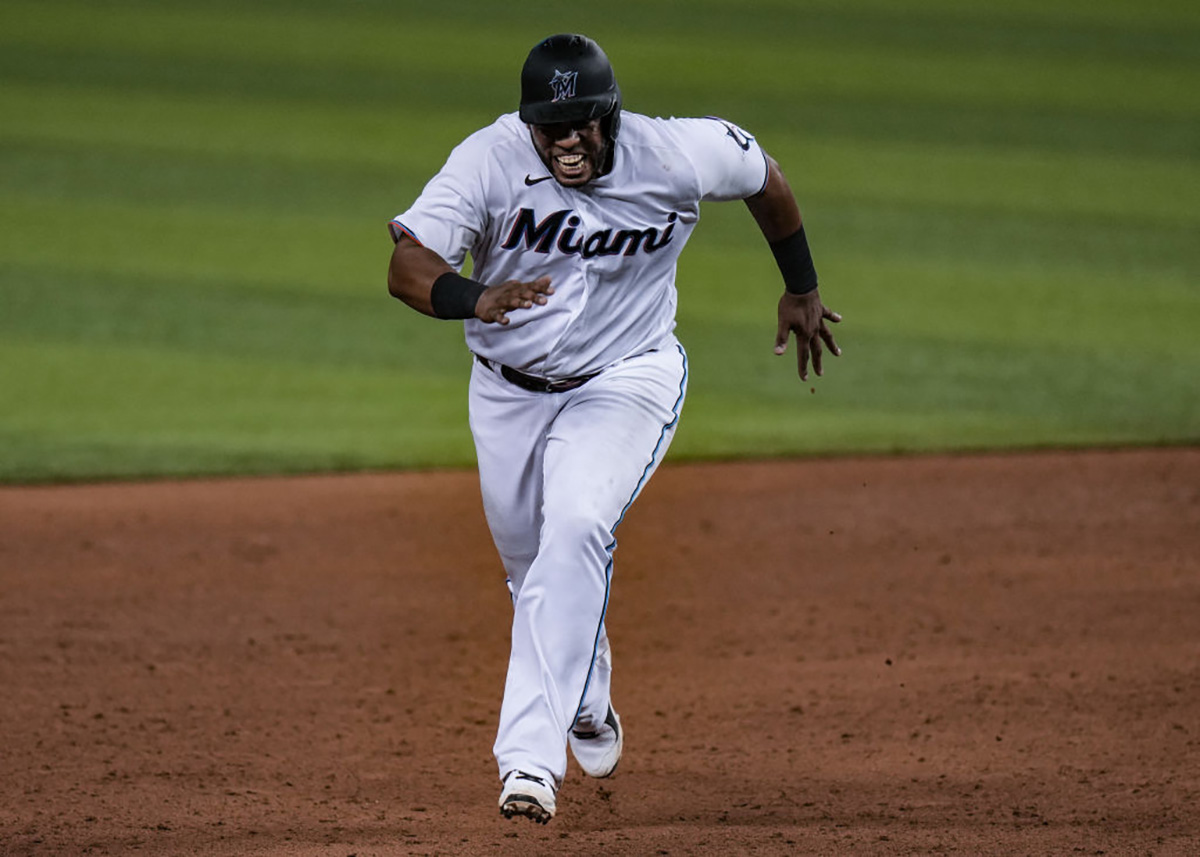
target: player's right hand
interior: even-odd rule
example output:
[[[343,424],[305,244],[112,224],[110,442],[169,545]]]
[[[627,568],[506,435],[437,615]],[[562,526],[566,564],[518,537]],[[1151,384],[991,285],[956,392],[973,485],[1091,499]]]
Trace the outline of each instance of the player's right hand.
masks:
[[[784,292],[778,304],[778,322],[774,353],[779,356],[786,352],[789,335],[794,332],[797,342],[798,373],[801,380],[807,380],[810,357],[816,375],[822,375],[822,340],[834,356],[840,356],[841,352],[826,322],[839,323],[842,319],[841,315],[824,306],[816,289],[801,295]]]
[[[509,323],[507,312],[514,310],[531,308],[535,305],[546,305],[548,296],[555,292],[548,275],[531,282],[512,280],[486,289],[480,297],[475,307],[475,317],[485,323],[498,323],[504,325]]]

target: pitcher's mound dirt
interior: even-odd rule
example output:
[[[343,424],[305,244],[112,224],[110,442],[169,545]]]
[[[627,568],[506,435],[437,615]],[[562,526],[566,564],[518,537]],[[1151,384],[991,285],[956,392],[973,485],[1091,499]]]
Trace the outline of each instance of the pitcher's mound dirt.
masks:
[[[621,528],[609,622],[616,661],[614,697],[628,732],[625,758],[613,780],[590,781],[572,766],[549,827],[500,818],[491,749],[507,654],[508,596],[484,526],[474,473],[418,474],[0,489],[0,854],[66,855],[719,854],[1200,854],[1200,449],[664,466]]]

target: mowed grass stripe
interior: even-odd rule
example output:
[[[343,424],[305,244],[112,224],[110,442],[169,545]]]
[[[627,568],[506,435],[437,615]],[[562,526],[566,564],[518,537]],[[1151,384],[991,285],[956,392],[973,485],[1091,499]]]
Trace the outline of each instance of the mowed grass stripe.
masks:
[[[0,87],[0,110],[6,118],[0,126],[0,139],[23,145],[40,144],[131,148],[183,155],[204,154],[271,159],[284,163],[354,165],[393,169],[398,173],[429,173],[442,164],[450,148],[481,123],[479,113],[450,107],[426,112],[410,112],[399,103],[393,111],[348,104],[280,103],[244,98],[238,95],[178,98],[169,95],[104,89],[81,82],[75,85],[29,85],[14,83]]]
[[[775,150],[793,166],[787,171],[802,197],[809,194],[875,203],[939,207],[1085,220],[1111,218],[1141,226],[1200,225],[1200,211],[1192,201],[1200,197],[1200,157],[1187,163],[1156,158],[989,145],[941,142],[919,145],[891,140],[848,138],[814,141],[799,135],[781,139]],[[770,140],[760,134],[765,146]]]
[[[294,365],[287,361],[201,356],[161,348],[33,343],[0,341],[0,382],[12,407],[0,426],[0,470],[7,478],[40,479],[64,477],[59,457],[74,458],[77,475],[89,478],[141,474],[297,470],[471,463],[465,396],[443,397],[445,368],[434,374]],[[96,457],[79,460],[78,455],[90,449]],[[460,360],[464,380],[470,362]]]
[[[1131,284],[1161,278],[1194,282],[1200,271],[1200,251],[1195,240],[1195,228],[1188,224],[1126,223],[1115,217],[1057,217],[1051,212],[1026,213],[978,207],[922,204],[829,197],[816,193],[805,194],[803,209],[810,225],[806,227],[815,255],[835,253],[894,262],[930,262],[991,269],[1008,276],[1043,271],[1063,276],[1093,271],[1101,277],[1124,276]],[[757,250],[762,239],[739,222],[745,211],[737,207],[710,206],[702,215],[701,224],[692,240],[698,247],[710,242],[721,246],[723,251],[743,249]]]
[[[1200,409],[1195,397],[1182,394],[1200,370],[1200,357],[1163,361],[1159,355],[1084,349],[1050,343],[1038,343],[1036,359],[1020,353],[1011,343],[980,341],[967,332],[938,337],[909,334],[901,329],[884,332],[844,329],[838,337],[846,352],[844,359],[825,357],[826,378],[797,379],[794,347],[782,358],[771,353],[772,326],[718,323],[682,318],[679,331],[688,348],[693,375],[706,383],[689,394],[687,421],[701,421],[697,449],[707,436],[729,436],[731,423],[746,428],[748,436],[772,435],[790,441],[797,450],[848,449],[863,439],[863,418],[872,414],[893,415],[899,422],[925,420],[925,435],[914,448],[927,449],[1070,443],[1193,442]],[[898,438],[882,419],[871,431],[883,430],[866,448],[889,450]],[[1141,404],[1149,394],[1163,399],[1152,411]],[[727,346],[723,351],[710,345],[719,330]],[[928,378],[937,377],[936,389],[929,390]]]
[[[44,267],[52,271],[174,279],[181,271],[203,280],[240,282],[255,290],[276,288],[291,292],[361,294],[365,289],[382,293],[391,244],[386,225],[393,212],[367,213],[358,220],[322,216],[320,212],[240,212],[236,208],[203,210],[185,206],[155,206],[116,202],[44,203],[26,198],[9,210],[21,212],[0,234],[0,261],[23,268]]]
[[[1161,161],[1167,168],[1185,168],[1195,164],[1200,150],[1200,119],[1194,116],[1132,115],[1100,109],[1031,108],[1022,105],[984,106],[962,103],[950,104],[911,99],[901,102],[870,97],[829,97],[822,94],[797,102],[794,108],[782,115],[770,100],[752,94],[729,106],[742,123],[753,126],[764,139],[777,130],[807,142],[835,146],[845,142],[867,144],[882,150],[893,145],[902,149],[925,147],[943,152],[956,148],[984,150],[999,154],[1009,150],[1026,157],[1043,154],[1057,160],[1108,156],[1116,162],[1124,158]]]
[[[915,1],[899,7],[889,2],[809,2],[800,7],[788,0],[755,3],[751,9],[732,7],[723,0],[610,0],[602,10],[575,9],[557,14],[536,4],[499,10],[489,1],[459,2],[445,8],[419,7],[400,8],[388,0],[339,5],[268,2],[214,2],[173,7],[151,2],[107,4],[102,10],[87,2],[46,4],[11,0],[3,17],[9,41],[43,47],[107,44],[146,54],[169,52],[176,56],[251,58],[337,65],[421,65],[423,56],[397,56],[397,50],[425,47],[448,31],[456,33],[463,54],[455,57],[461,67],[471,70],[507,54],[509,39],[528,40],[553,31],[558,19],[573,19],[589,33],[599,24],[621,42],[640,33],[660,33],[659,42],[674,40],[703,46],[717,32],[726,43],[751,42],[766,46],[859,45],[888,51],[900,48],[928,53],[953,48],[963,52],[1094,59],[1111,62],[1149,60],[1159,64],[1199,58],[1200,15],[1186,2],[1138,3],[1135,9],[1125,0],[1082,5],[1068,0],[1003,4]]]
[[[287,216],[306,213],[357,220],[374,210],[385,222],[402,199],[420,191],[417,180],[403,181],[383,167],[317,160],[306,163],[248,154],[182,153],[135,145],[100,145],[81,142],[42,143],[0,140],[0,192],[17,207],[23,198],[36,205],[50,202],[123,204],[260,213]]]
[[[1147,443],[1143,432],[1118,432],[1107,426],[1073,428],[1045,415],[1031,421],[993,412],[973,413],[958,407],[950,411],[937,413],[939,432],[930,432],[931,413],[922,408],[906,411],[889,408],[866,408],[849,412],[844,409],[826,410],[812,404],[820,395],[806,397],[806,386],[795,395],[810,404],[780,414],[778,408],[770,413],[742,407],[738,399],[717,398],[705,393],[691,394],[671,451],[673,459],[721,458],[744,459],[747,446],[753,446],[755,457],[867,453],[888,454],[982,451],[1011,447],[1014,437],[1020,437],[1025,448],[1050,448]],[[1168,438],[1163,445],[1176,443]]]
[[[280,289],[263,290],[250,283],[228,280],[207,280],[184,270],[171,277],[57,273],[46,269],[1,266],[0,282],[3,292],[0,332],[5,340],[47,344],[143,347],[199,358],[265,360],[294,366],[297,373],[320,367],[445,375],[460,367],[465,353],[461,327],[428,323],[387,296],[382,277],[373,287],[356,293],[331,295]]]
[[[898,20],[916,22],[939,31],[986,24],[1004,30],[1018,27],[1020,32],[1044,32],[1046,38],[1069,39],[1069,34],[1081,30],[1090,34],[1097,30],[1181,32],[1185,28],[1200,28],[1200,9],[1186,0],[1145,0],[1136,4],[1123,0],[1092,0],[1084,4],[1071,0],[1010,0],[1001,6],[981,0],[911,0],[900,6],[892,0],[807,0],[800,9],[793,0],[756,0],[753,11],[774,24],[778,19],[773,16],[820,16],[826,14],[881,22],[882,37],[886,37],[886,26]],[[723,0],[658,0],[647,5],[659,10],[686,9],[705,10],[710,14],[728,14],[728,4]],[[253,0],[257,3],[269,5],[276,0]],[[481,6],[487,0],[472,0]],[[302,0],[314,4],[320,0]]]

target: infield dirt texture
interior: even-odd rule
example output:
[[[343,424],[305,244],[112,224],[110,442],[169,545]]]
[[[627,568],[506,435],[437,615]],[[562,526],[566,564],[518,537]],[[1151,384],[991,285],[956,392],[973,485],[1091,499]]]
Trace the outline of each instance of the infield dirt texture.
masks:
[[[286,855],[334,857],[428,854],[1197,854],[1200,828],[1200,449],[665,466],[622,527],[609,620],[617,667],[613,693],[628,731],[626,755],[614,779],[589,781],[572,765],[549,827],[500,818],[491,748],[507,653],[508,596],[483,523],[474,473],[373,475],[80,487],[0,488],[0,687],[0,853],[7,855]]]

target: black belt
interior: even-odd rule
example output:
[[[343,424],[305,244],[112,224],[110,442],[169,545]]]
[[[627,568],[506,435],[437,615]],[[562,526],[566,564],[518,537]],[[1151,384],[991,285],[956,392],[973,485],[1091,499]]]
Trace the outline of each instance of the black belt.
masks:
[[[544,393],[551,393],[564,392],[576,389],[598,375],[599,372],[571,378],[552,380],[526,374],[508,366],[492,362],[477,354],[476,358],[479,363],[487,368],[494,370],[498,369],[501,376],[514,385],[531,392]]]

